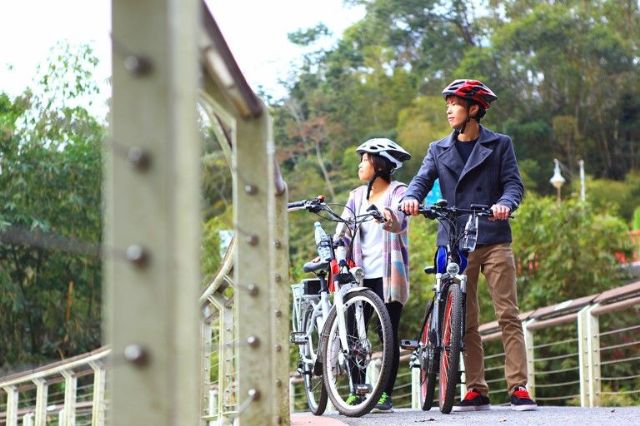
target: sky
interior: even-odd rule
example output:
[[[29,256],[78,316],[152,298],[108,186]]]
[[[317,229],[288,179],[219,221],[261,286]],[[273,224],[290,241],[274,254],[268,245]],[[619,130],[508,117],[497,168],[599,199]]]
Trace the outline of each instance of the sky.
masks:
[[[312,27],[322,22],[333,32],[334,39],[328,43],[334,42],[348,26],[364,16],[364,9],[344,6],[340,0],[206,0],[243,73],[254,90],[261,86],[267,93],[276,98],[284,96],[285,91],[278,81],[288,76],[294,63],[301,57],[303,51],[288,41],[287,34],[296,30]],[[23,92],[26,87],[33,85],[37,65],[46,63],[51,48],[59,41],[65,40],[74,45],[89,43],[93,48],[100,61],[95,74],[96,81],[104,88],[102,96],[106,99],[109,95],[106,83],[111,71],[110,36],[110,14],[111,8],[109,0],[2,0],[0,19],[0,90],[14,96]]]

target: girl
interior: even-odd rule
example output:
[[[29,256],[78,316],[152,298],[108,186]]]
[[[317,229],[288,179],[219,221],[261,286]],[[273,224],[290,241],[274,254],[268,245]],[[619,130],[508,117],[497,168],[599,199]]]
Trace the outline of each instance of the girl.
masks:
[[[353,241],[351,257],[356,264],[364,269],[365,274],[364,285],[372,289],[386,305],[392,324],[394,349],[389,379],[374,411],[392,412],[391,397],[396,377],[399,361],[399,348],[398,329],[402,308],[408,299],[409,283],[407,227],[409,216],[398,210],[397,206],[407,190],[405,184],[392,180],[392,176],[411,155],[395,142],[384,138],[374,138],[366,141],[357,148],[357,153],[361,155],[361,161],[358,168],[358,176],[361,181],[367,183],[351,191],[346,208],[342,215],[363,214],[371,205],[375,205],[385,218],[385,223],[369,221],[362,224]],[[359,403],[357,395],[350,395],[348,402]]]

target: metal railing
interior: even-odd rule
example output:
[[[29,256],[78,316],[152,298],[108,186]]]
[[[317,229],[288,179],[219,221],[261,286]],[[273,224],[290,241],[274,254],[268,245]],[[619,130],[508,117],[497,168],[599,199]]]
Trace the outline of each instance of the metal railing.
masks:
[[[9,376],[0,380],[0,387],[6,395],[6,401],[0,414],[0,424],[15,426],[20,420],[23,425],[43,426],[48,423],[48,419],[55,418],[59,426],[70,426],[82,424],[89,424],[93,426],[105,425],[106,413],[105,391],[106,387],[106,370],[105,361],[109,353],[107,348],[100,349],[63,361]],[[87,382],[78,386],[78,380]],[[50,393],[50,388],[55,388],[58,390]]]
[[[527,352],[528,376],[529,391],[541,405],[578,405],[584,407],[637,404],[640,398],[630,399],[640,393],[640,338],[640,281],[597,294],[538,309],[521,315]],[[485,373],[493,404],[509,403],[504,375],[505,362],[501,339],[501,331],[496,321],[479,326],[485,348]],[[410,355],[405,352],[401,357],[401,363],[394,391],[394,406],[419,409],[419,369],[414,369],[410,372],[405,367]],[[300,377],[293,373],[290,378],[290,403],[292,411],[305,411],[306,403]],[[458,399],[466,392],[465,385],[461,384]],[[410,376],[410,386],[404,382]]]
[[[638,311],[640,304],[640,281],[614,289],[521,314],[527,353],[529,391],[540,404],[578,405],[584,407],[629,404],[633,401],[619,396],[640,394],[633,382],[639,378],[631,372],[640,370],[640,317]],[[480,327],[485,347],[485,371],[493,400],[507,402],[504,375],[504,354],[500,340],[501,334],[496,321]]]

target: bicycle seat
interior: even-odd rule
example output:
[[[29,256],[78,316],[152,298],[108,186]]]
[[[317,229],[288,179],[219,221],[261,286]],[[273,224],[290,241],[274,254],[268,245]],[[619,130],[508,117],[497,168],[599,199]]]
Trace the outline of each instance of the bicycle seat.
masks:
[[[303,265],[303,271],[306,272],[315,272],[319,270],[325,269],[328,267],[329,263],[328,261],[321,261],[319,262],[308,262]]]

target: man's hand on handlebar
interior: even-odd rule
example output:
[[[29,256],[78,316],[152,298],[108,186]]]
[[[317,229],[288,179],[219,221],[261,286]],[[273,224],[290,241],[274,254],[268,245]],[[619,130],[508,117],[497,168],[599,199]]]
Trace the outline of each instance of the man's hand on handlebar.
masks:
[[[511,210],[510,208],[502,204],[493,204],[495,205],[491,206],[492,216],[488,219],[492,221],[499,220],[505,220],[509,219],[510,214]]]
[[[407,198],[403,200],[402,200],[399,207],[400,210],[407,214],[414,216],[418,215],[419,211],[419,203],[416,199],[412,198]]]

